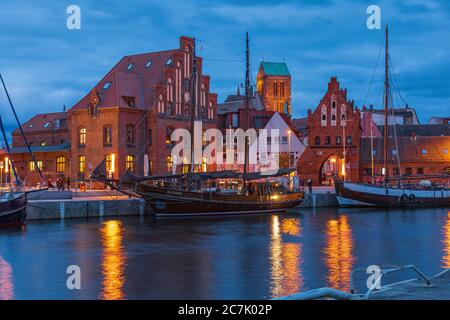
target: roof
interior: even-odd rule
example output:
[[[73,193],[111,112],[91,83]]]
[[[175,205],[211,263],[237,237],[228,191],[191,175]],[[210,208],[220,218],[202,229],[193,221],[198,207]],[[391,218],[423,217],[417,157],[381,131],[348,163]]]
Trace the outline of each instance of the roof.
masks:
[[[273,62],[261,62],[261,66],[263,70],[266,75],[285,76],[290,76],[290,72],[289,71],[286,63],[282,62],[283,63]]]
[[[419,125],[398,125],[394,126],[392,125],[388,126],[388,135],[391,137],[396,135],[399,137],[409,137],[413,135],[418,136],[428,136],[433,137],[446,136],[450,136],[450,125],[446,124],[423,124]],[[384,137],[384,126],[377,126],[379,130]]]
[[[25,133],[29,133],[34,132],[50,130],[67,129],[67,121],[63,121],[67,119],[67,112],[55,112],[53,113],[38,114],[23,124],[22,128]],[[17,128],[13,131],[13,135],[20,134],[19,128]],[[56,120],[64,120],[58,124],[61,126],[58,129],[57,125]]]
[[[245,96],[235,95],[230,95],[224,102],[217,105],[217,114],[220,115],[233,112],[233,113],[237,112],[241,109],[245,108]],[[250,101],[250,108],[258,110],[263,110],[265,109],[260,96],[258,92],[255,92]]]
[[[153,105],[154,91],[153,87],[163,80],[165,67],[167,63],[179,49],[170,50],[140,54],[124,56],[94,87],[100,98],[99,108],[104,107],[121,106],[128,107],[127,103],[123,98],[117,101],[117,97],[130,96],[136,97],[136,108],[142,108]],[[71,108],[71,110],[83,109],[87,108],[89,104],[89,100],[92,90],[82,98],[82,99]],[[105,88],[106,83],[110,83],[109,87]],[[152,64],[147,68],[148,62]],[[128,68],[132,64],[131,70]]]
[[[389,162],[397,162],[397,155],[392,155],[392,150],[397,148],[394,146],[398,145],[399,153],[399,158],[401,162],[436,161],[450,161],[450,155],[448,152],[450,148],[450,136],[437,137],[435,136],[424,136],[415,138],[407,137],[399,137],[396,144],[395,138],[389,138],[389,144],[390,148],[389,157]],[[368,136],[362,139],[361,137],[360,162],[371,163],[371,140]],[[384,153],[384,138],[373,138],[373,143],[375,152],[374,159],[378,162],[383,161]],[[427,153],[422,155],[422,149],[426,149]],[[444,149],[447,149],[447,154],[444,153]]]

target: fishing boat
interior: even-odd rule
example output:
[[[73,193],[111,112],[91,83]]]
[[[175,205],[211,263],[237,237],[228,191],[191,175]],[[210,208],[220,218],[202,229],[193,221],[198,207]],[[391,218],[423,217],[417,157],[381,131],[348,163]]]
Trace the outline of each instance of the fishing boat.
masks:
[[[137,195],[145,199],[151,212],[158,216],[181,216],[214,215],[248,214],[280,212],[299,205],[303,198],[303,192],[289,187],[290,183],[285,183],[281,180],[283,176],[290,178],[296,169],[285,168],[276,170],[272,172],[248,172],[248,161],[249,143],[246,137],[245,142],[245,161],[243,172],[231,171],[195,172],[194,165],[190,165],[189,172],[169,175],[140,177],[135,175],[128,170],[117,182],[108,178],[104,161],[96,168],[91,176],[112,188],[130,195]],[[249,128],[250,81],[249,46],[248,32],[246,38],[245,121],[245,130]],[[195,110],[195,89],[198,85],[195,52],[194,48],[192,67],[192,76],[190,80],[190,84]],[[195,112],[191,112],[191,132],[193,132],[193,127]],[[191,153],[194,149],[192,138],[191,140]]]
[[[379,184],[374,183],[368,184],[349,182],[345,181],[345,177],[335,177],[335,188],[338,201],[341,206],[348,207],[399,207],[450,206],[450,187],[443,185],[433,185],[430,180],[435,179],[445,180],[446,178],[450,183],[450,176],[411,176],[407,175],[395,177],[389,177],[389,168],[388,157],[389,143],[388,122],[390,94],[389,65],[388,26],[386,26],[385,35],[385,63],[384,100],[384,153],[383,158],[384,162],[383,175]],[[398,165],[400,168],[400,161],[398,158]],[[372,154],[373,160],[373,150],[371,150]],[[372,176],[374,171],[372,167]],[[401,156],[397,153],[397,157]],[[415,181],[419,183],[411,183]]]
[[[11,172],[14,176],[15,184],[11,183],[7,188],[0,186],[0,226],[13,225],[19,225],[23,224],[26,218],[27,196],[29,192],[37,192],[45,189],[29,191],[28,192],[24,191],[22,182],[18,176],[16,168],[12,159],[11,152],[1,115],[0,116],[0,129],[9,159],[4,165],[8,168],[7,172]],[[12,110],[20,129],[21,134],[26,144],[43,182],[43,175],[31,150],[31,148],[21,126],[14,108],[4,81],[2,76],[0,73],[0,79]],[[10,167],[12,171],[8,171]]]

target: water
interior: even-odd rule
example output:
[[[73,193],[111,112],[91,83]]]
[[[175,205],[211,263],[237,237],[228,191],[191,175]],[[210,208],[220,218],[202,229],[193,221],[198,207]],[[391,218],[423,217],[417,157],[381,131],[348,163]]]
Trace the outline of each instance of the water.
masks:
[[[265,299],[325,286],[348,290],[351,269],[376,264],[391,265],[414,264],[430,275],[450,266],[450,209],[434,209],[382,211],[347,209],[318,209],[314,210],[299,210],[295,213],[231,217],[170,219],[136,218],[95,220],[67,220],[63,222],[29,222],[25,228],[0,230],[0,299],[237,299]],[[78,265],[81,269],[81,290],[68,290],[66,268],[70,265]],[[391,277],[390,281],[408,279],[413,275],[406,272]],[[362,291],[366,275],[362,273],[358,283]]]

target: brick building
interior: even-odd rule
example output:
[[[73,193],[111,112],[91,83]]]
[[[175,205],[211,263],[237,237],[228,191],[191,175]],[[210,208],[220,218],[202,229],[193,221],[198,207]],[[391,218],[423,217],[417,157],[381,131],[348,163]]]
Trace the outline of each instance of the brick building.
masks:
[[[266,109],[266,110],[274,112],[284,113],[291,116],[291,76],[286,63],[268,62],[261,62],[257,76],[257,91],[261,97]]]
[[[334,174],[345,175],[347,180],[352,181],[359,181],[359,149],[361,129],[360,126],[360,112],[358,108],[354,107],[354,102],[347,99],[347,89],[341,89],[336,77],[332,77],[328,85],[328,89],[317,107],[314,111],[308,110],[307,135],[307,147],[297,162],[297,167],[301,181],[305,181],[310,178],[314,185],[330,184]]]
[[[202,58],[193,56],[194,38],[181,36],[177,49],[126,56],[121,59],[84,97],[65,113],[38,115],[23,125],[27,135],[32,143],[38,161],[42,161],[43,171],[47,177],[54,179],[63,174],[74,179],[87,179],[94,168],[104,159],[112,177],[119,178],[128,168],[137,174],[160,174],[183,170],[182,166],[174,168],[171,153],[173,143],[170,139],[171,132],[178,128],[189,128],[193,111],[195,120],[201,121],[204,129],[216,127],[217,94],[210,93],[210,77],[202,74]],[[27,176],[31,164],[16,131],[13,135],[14,158],[18,164],[23,177]],[[194,63],[197,68],[197,78],[195,91],[197,108],[192,110],[191,96],[194,89],[193,72]],[[63,171],[60,163],[62,155],[65,159]],[[36,180],[29,177],[29,181]]]

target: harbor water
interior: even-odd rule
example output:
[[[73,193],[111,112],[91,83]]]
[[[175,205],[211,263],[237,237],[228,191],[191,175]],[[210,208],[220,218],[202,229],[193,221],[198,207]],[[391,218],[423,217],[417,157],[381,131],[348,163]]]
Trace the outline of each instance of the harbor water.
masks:
[[[0,229],[0,299],[267,299],[325,286],[349,291],[350,273],[355,268],[366,268],[370,265],[387,266],[413,264],[430,276],[450,266],[450,209],[439,208],[408,210],[386,210],[319,208],[314,209],[297,209],[282,214],[224,217],[167,219],[157,219],[150,217],[96,218],[55,221],[34,221],[21,228]],[[66,283],[69,275],[65,272],[70,265],[80,266],[81,290],[69,290]],[[411,278],[414,274],[395,274],[385,281],[397,281]],[[367,275],[363,273],[360,280],[362,292]]]

